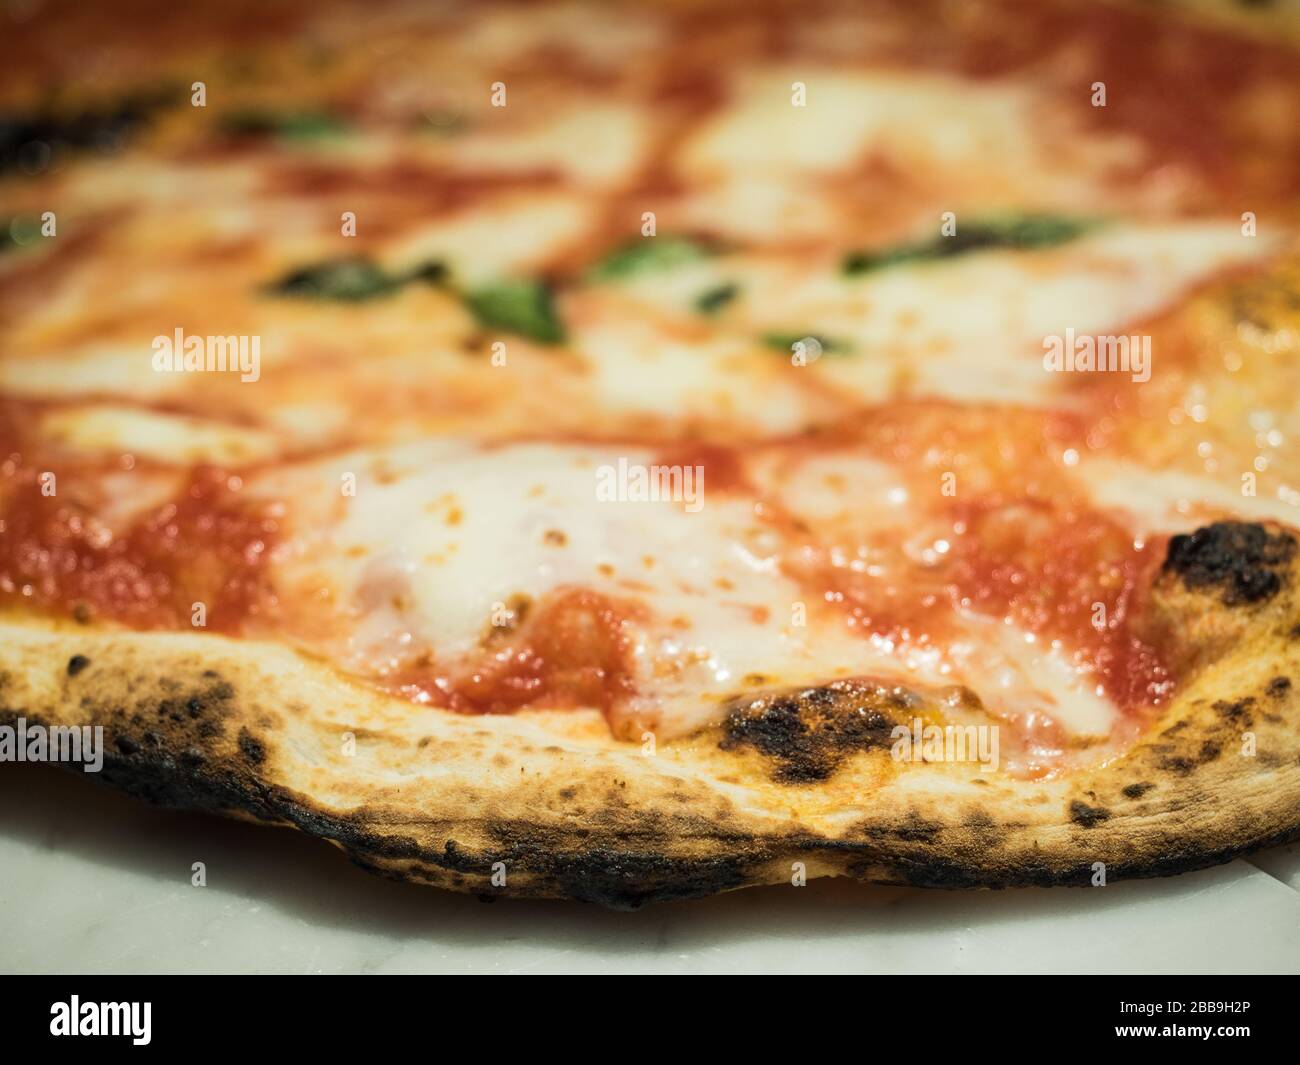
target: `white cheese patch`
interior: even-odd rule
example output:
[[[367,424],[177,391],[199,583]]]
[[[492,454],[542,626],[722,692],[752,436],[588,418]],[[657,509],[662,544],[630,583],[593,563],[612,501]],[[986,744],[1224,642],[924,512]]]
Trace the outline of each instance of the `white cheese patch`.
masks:
[[[806,179],[798,180],[788,173],[752,169],[718,176],[705,186],[693,191],[682,208],[683,224],[705,232],[719,232],[734,240],[819,240],[836,231],[837,214],[834,205],[820,197],[807,195]]]
[[[1132,203],[1137,193],[1115,186],[1114,170],[1141,158],[1142,146],[1129,137],[1090,130],[1031,83],[968,79],[904,69],[864,72],[820,66],[765,70],[735,79],[731,105],[704,124],[682,147],[675,163],[691,188],[684,211],[692,224],[731,236],[784,241],[811,238],[852,239],[844,224],[878,225],[883,210],[873,210],[869,190],[876,181],[893,226],[971,207],[1074,210],[1079,203],[1101,212]]]
[[[906,596],[934,591],[934,585],[909,581],[908,571],[895,571],[899,563],[894,548],[920,569],[939,564],[949,547],[947,528],[928,522],[920,500],[914,499],[915,484],[896,468],[854,450],[831,450],[791,462],[780,454],[758,465],[763,489],[778,498],[785,509],[815,533],[833,566],[862,580],[878,581],[882,598],[892,586]],[[1073,660],[1070,651],[1004,620],[959,610],[952,617],[956,637],[945,636],[938,644],[890,635],[873,636],[867,641],[885,656],[884,676],[901,670],[906,682],[922,687],[961,684],[976,692],[993,718],[1020,721],[1028,714],[1052,722],[1074,736],[1103,737],[1109,734],[1119,711],[1099,689],[1096,676]],[[887,544],[891,550],[883,553],[871,545]]]
[[[691,514],[681,502],[603,501],[597,497],[597,469],[620,460],[650,466],[655,457],[647,452],[535,445],[481,449],[457,443],[420,444],[277,475],[258,490],[284,490],[290,477],[295,498],[339,499],[341,475],[351,468],[358,478],[355,498],[346,499],[344,515],[323,538],[305,530],[308,541],[281,561],[283,581],[322,581],[333,589],[334,603],[348,615],[345,661],[361,673],[380,672],[429,647],[439,662],[455,668],[481,660],[480,640],[490,628],[493,613],[521,594],[536,601],[559,588],[580,587],[648,607],[647,617],[634,621],[637,696],[625,710],[651,718],[668,735],[687,731],[716,713],[719,698],[745,691],[745,676],[758,673],[775,684],[815,683],[889,666],[889,658],[840,628],[822,629],[792,623],[804,593],[776,569],[778,543],[754,515],[752,502],[709,490],[706,468],[703,508]]]
[[[236,464],[253,462],[275,456],[279,443],[273,435],[246,426],[119,406],[102,405],[62,408],[42,418],[41,428],[48,438],[66,448],[89,453],[129,454],[171,464],[188,465],[199,463]]]
[[[448,159],[458,167],[506,171],[555,170],[583,183],[604,184],[626,179],[640,166],[648,142],[649,120],[643,109],[619,104],[590,104],[517,130],[485,130],[466,134],[448,145]]]
[[[1009,167],[1030,154],[1029,94],[1022,88],[982,85],[944,76],[897,72],[868,74],[820,69],[791,68],[742,78],[734,93],[736,102],[694,136],[680,156],[682,171],[694,175],[767,168],[808,172],[835,170],[853,163],[869,148],[887,150],[915,161],[958,161],[982,156],[1000,159]],[[796,83],[804,85],[803,104],[798,103]]]
[[[763,490],[779,498],[784,506],[819,533],[855,532],[860,536],[869,532],[914,524],[917,516],[911,505],[913,489],[899,469],[858,452],[841,450],[787,456],[778,449],[756,463],[759,482]]]
[[[852,343],[855,354],[844,358],[822,357],[812,371],[864,400],[881,400],[881,363],[893,368],[893,378],[906,392],[964,401],[1048,402],[1068,388],[1068,376],[1043,369],[1044,338],[1074,334],[1130,335],[1143,317],[1160,311],[1194,283],[1223,269],[1269,253],[1268,244],[1242,238],[1237,224],[1191,223],[1156,226],[1114,225],[1079,240],[1037,252],[994,251],[964,255],[947,261],[890,268],[858,278],[784,277],[779,283],[785,295],[781,305],[759,297],[758,307],[779,306],[788,324],[811,320],[819,330]],[[1152,350],[1153,372],[1158,372],[1161,352]],[[802,305],[816,310],[800,318]]]
[[[1117,717],[1117,709],[1099,689],[1095,675],[1071,661],[1068,651],[1021,629],[996,620],[967,616],[964,620],[971,637],[948,649],[965,684],[977,692],[986,709],[995,716],[1019,720],[1030,713],[1051,720],[1075,737],[1108,737]]]
[[[0,389],[24,395],[54,397],[93,394],[131,395],[143,398],[157,398],[184,389],[189,383],[187,375],[155,372],[152,365],[151,337],[143,337],[137,348],[114,345],[95,344],[57,356],[26,357],[14,355],[0,359]]]
[[[1214,517],[1229,516],[1251,521],[1273,520],[1294,526],[1300,524],[1300,505],[1293,501],[1300,493],[1294,491],[1283,497],[1284,488],[1274,495],[1243,496],[1238,476],[1214,477],[1178,471],[1146,469],[1132,462],[1111,460],[1100,457],[1085,457],[1079,468],[1080,479],[1087,488],[1094,504],[1126,513],[1138,532],[1146,534],[1186,532]]]
[[[736,393],[725,410],[735,411],[741,391],[775,372],[789,382],[771,428],[792,424],[797,401],[811,417],[811,383],[829,384],[846,402],[875,403],[904,395],[1037,405],[1057,403],[1073,382],[1070,375],[1044,369],[1044,341],[1050,336],[1139,334],[1142,318],[1158,313],[1198,282],[1220,271],[1270,254],[1277,245],[1261,238],[1244,240],[1236,223],[1203,222],[1156,225],[1112,224],[1063,245],[1032,251],[989,250],[938,261],[898,265],[856,277],[843,275],[838,258],[732,255],[654,272],[614,285],[619,297],[602,309],[595,293],[583,294],[585,313],[575,324],[576,342],[592,363],[601,400],[618,410],[681,403],[682,412],[697,410],[700,398]],[[655,316],[702,325],[693,301],[724,284],[734,285],[736,294],[718,313],[728,340],[703,343],[658,334]],[[819,336],[838,346],[807,367],[793,367],[790,352],[771,350],[772,336]],[[747,335],[753,369],[742,375],[718,357],[672,359],[669,352],[734,350]],[[747,391],[753,412],[766,418],[770,407]],[[1159,346],[1152,350],[1151,373],[1160,373]]]
[[[652,52],[664,39],[665,27],[651,12],[625,8],[616,9],[571,2],[557,2],[534,8],[484,8],[471,20],[458,40],[458,49],[469,57],[486,61],[516,60],[534,49],[554,49],[571,50],[582,58],[582,62],[614,68]]]
[[[257,492],[286,492],[321,509],[288,527],[297,544],[277,557],[281,584],[326,587],[340,623],[332,635],[316,638],[317,648],[362,675],[383,676],[429,651],[442,674],[454,677],[482,664],[493,617],[522,595],[537,604],[553,593],[580,587],[637,606],[629,621],[634,651],[634,696],[615,712],[654,722],[661,736],[681,735],[716,717],[723,700],[762,688],[805,685],[858,676],[918,686],[965,684],[984,695],[995,719],[1009,707],[1036,710],[1076,734],[1106,734],[1115,711],[1062,656],[1011,627],[982,618],[962,619],[962,637],[951,647],[905,647],[852,632],[841,615],[782,571],[782,552],[790,546],[756,514],[752,498],[711,488],[705,471],[702,507],[694,512],[682,502],[611,501],[598,497],[598,469],[655,463],[652,452],[605,447],[532,444],[481,448],[451,441],[424,442],[282,471],[256,483]],[[884,466],[822,456],[784,481],[808,519],[841,516],[846,504],[888,512],[887,521],[906,522],[909,504],[898,478]],[[355,497],[340,491],[348,473],[355,477]]]
[[[576,194],[537,194],[504,197],[422,226],[389,242],[381,258],[394,269],[409,269],[426,261],[443,259],[450,263],[458,278],[469,282],[490,281],[503,275],[526,274],[564,244],[578,237],[593,218],[594,204]]]
[[[730,335],[703,330],[673,333],[648,316],[615,301],[603,306],[590,296],[582,301],[582,313],[570,316],[570,345],[585,358],[592,410],[625,416],[639,414],[657,416],[671,421],[724,419],[773,434],[802,428],[809,418],[811,402],[784,373],[779,357],[755,359],[750,345]]]

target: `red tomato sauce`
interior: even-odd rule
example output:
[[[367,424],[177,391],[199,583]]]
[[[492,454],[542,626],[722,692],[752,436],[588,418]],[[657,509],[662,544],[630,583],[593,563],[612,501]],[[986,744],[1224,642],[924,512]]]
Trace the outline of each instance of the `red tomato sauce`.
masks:
[[[945,550],[927,565],[886,544],[873,551],[885,576],[823,565],[816,575],[823,600],[845,611],[849,625],[861,632],[917,645],[940,645],[962,634],[959,610],[1007,622],[1043,640],[1057,642],[1078,667],[1091,673],[1106,696],[1120,709],[1131,712],[1162,703],[1173,691],[1174,679],[1159,648],[1144,638],[1135,624],[1164,555],[1163,542],[1137,543],[1115,518],[1098,511],[1030,500],[997,506],[979,502],[955,504],[948,509],[950,535],[940,536]]]
[[[629,623],[640,612],[634,604],[621,603],[587,588],[559,589],[529,611],[517,630],[501,639],[500,646],[489,650],[472,667],[453,674],[432,664],[418,664],[400,671],[385,681],[383,687],[412,699],[461,713],[509,714],[524,707],[545,708],[594,707],[609,715],[619,702],[633,694],[634,648]]]
[[[187,629],[200,617],[206,629],[226,633],[239,632],[250,618],[272,612],[276,604],[268,573],[268,556],[275,543],[281,515],[277,504],[244,499],[237,491],[238,480],[210,465],[192,470],[182,490],[171,500],[140,515],[125,529],[114,530],[79,501],[100,470],[64,464],[45,470],[25,463],[9,452],[0,461],[0,603],[17,604],[84,621],[107,620],[142,629]],[[54,495],[42,491],[42,474],[54,473]]]

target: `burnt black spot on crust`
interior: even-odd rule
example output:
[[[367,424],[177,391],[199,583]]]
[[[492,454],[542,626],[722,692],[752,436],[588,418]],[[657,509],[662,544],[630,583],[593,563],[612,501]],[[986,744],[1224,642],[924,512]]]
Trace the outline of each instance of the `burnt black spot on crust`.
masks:
[[[133,92],[103,107],[73,111],[45,108],[27,111],[7,109],[0,113],[0,174],[27,169],[29,173],[38,173],[27,158],[33,144],[46,145],[51,152],[98,152],[111,156],[127,138],[135,135],[152,120],[157,112],[179,100],[177,92],[166,87]]]
[[[1283,698],[1290,690],[1292,686],[1292,682],[1288,677],[1280,675],[1272,679],[1267,686],[1267,694],[1271,697],[1277,699]]]
[[[1069,811],[1070,820],[1086,828],[1091,828],[1111,817],[1110,811],[1102,807],[1093,807],[1076,800],[1070,802]]]
[[[1154,788],[1154,784],[1143,782],[1129,785],[1123,788],[1122,792],[1124,796],[1130,799],[1138,799]]]
[[[1223,604],[1230,606],[1258,603],[1271,599],[1282,587],[1283,579],[1281,571],[1295,554],[1296,542],[1294,537],[1281,530],[1274,531],[1259,523],[1217,522],[1185,535],[1174,536],[1170,541],[1163,571],[1176,573],[1189,589],[1219,589]]]
[[[936,823],[924,821],[914,816],[911,821],[896,829],[892,833],[895,838],[906,841],[925,842],[932,842],[943,830],[943,826]]]
[[[611,847],[597,847],[592,849],[562,853],[547,872],[567,896],[617,909],[635,909],[651,901],[668,901],[705,896],[737,887],[746,882],[747,862],[732,856],[685,859],[651,849],[640,851]]]
[[[915,695],[904,690],[854,682],[836,682],[829,685],[733,701],[724,720],[720,749],[727,750],[750,746],[776,763],[772,776],[781,783],[811,783],[827,779],[851,752],[890,747],[892,730],[904,710],[912,709],[919,701]]]
[[[1180,775],[1186,775],[1191,773],[1201,766],[1217,759],[1222,752],[1221,744],[1214,740],[1204,740],[1195,755],[1178,755],[1163,757],[1159,763],[1160,767]]]
[[[186,685],[167,679],[140,686],[131,678],[125,678],[118,693],[112,696],[92,690],[79,697],[80,708],[86,720],[102,724],[110,743],[123,756],[130,757],[165,749],[176,752],[188,749],[212,751],[225,734],[227,717],[234,706],[235,689],[214,674],[210,680],[206,675],[197,683]],[[137,688],[154,693],[136,695]]]
[[[238,738],[238,745],[240,750],[249,761],[255,764],[260,764],[265,761],[266,753],[264,744],[245,729],[241,729]]]
[[[773,852],[764,844],[751,843],[743,859],[739,854],[686,858],[666,854],[651,842],[620,834],[620,839],[604,835],[575,850],[562,832],[546,826],[515,821],[499,821],[484,825],[492,844],[479,849],[454,840],[447,840],[441,852],[418,855],[433,865],[486,881],[495,862],[505,862],[508,877],[513,870],[550,883],[565,896],[621,910],[637,909],[646,903],[700,897],[743,885],[751,864],[771,857]]]
[[[69,660],[67,666],[67,675],[74,678],[90,665],[90,659],[83,655],[78,654],[72,656]]]
[[[1002,888],[1016,886],[1058,887],[1063,886],[1085,887],[1092,884],[1094,860],[1105,861],[1108,879],[1116,881],[1140,878],[1173,876],[1221,864],[1250,851],[1287,842],[1295,837],[1295,828],[1290,828],[1227,847],[1209,849],[1175,848],[1157,857],[1135,861],[1125,856],[1107,857],[1104,853],[1072,865],[1037,860],[1028,854],[1018,855],[1015,864],[1000,873],[961,860],[925,854],[894,856],[885,864],[877,864],[869,854],[863,860],[846,862],[845,871],[857,879],[879,883],[904,884],[926,888]]]
[[[1211,707],[1221,716],[1228,720],[1236,722],[1248,717],[1255,704],[1254,698],[1249,696],[1238,700],[1216,700]]]

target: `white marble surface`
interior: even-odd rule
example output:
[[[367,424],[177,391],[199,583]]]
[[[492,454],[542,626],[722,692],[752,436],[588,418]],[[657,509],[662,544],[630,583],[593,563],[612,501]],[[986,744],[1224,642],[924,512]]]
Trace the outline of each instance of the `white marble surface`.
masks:
[[[7,972],[810,972],[1300,972],[1300,846],[1277,849],[1247,861],[1168,880],[1117,884],[1101,889],[1031,890],[985,893],[933,892],[874,888],[841,882],[770,888],[619,914],[577,904],[501,900],[494,903],[376,879],[355,868],[329,846],[291,832],[146,807],[83,777],[40,766],[0,765],[0,970]],[[190,887],[192,861],[207,863],[208,887]]]

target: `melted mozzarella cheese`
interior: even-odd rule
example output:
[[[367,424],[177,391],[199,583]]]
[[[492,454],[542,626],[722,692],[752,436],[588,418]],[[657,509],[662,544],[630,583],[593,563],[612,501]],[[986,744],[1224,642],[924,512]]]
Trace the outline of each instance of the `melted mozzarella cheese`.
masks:
[[[948,262],[893,268],[855,281],[826,275],[800,284],[795,278],[783,279],[788,298],[780,306],[787,322],[798,321],[801,303],[816,309],[806,317],[829,336],[844,338],[853,344],[857,357],[820,359],[812,372],[866,400],[882,398],[882,363],[893,369],[893,381],[912,394],[943,396],[963,401],[1047,402],[1066,388],[1065,375],[1047,372],[1043,367],[1044,338],[1073,334],[1129,334],[1143,317],[1159,311],[1193,283],[1220,270],[1268,253],[1268,245],[1242,237],[1237,225],[1183,224],[1164,226],[1115,226],[1070,244],[1036,254],[993,252],[964,256]],[[1155,351],[1152,358],[1158,369],[1161,352]]]
[[[137,348],[99,344],[93,344],[76,352],[56,357],[26,358],[16,357],[0,360],[0,389],[23,395],[60,397],[93,394],[128,394],[140,397],[160,397],[181,390],[189,383],[180,374],[158,373],[153,370],[148,337],[144,337]]]
[[[423,225],[389,241],[383,258],[397,269],[409,269],[427,261],[444,260],[451,264],[458,277],[467,282],[491,281],[503,275],[529,271],[560,246],[582,234],[592,217],[592,205],[575,194],[540,194],[495,200],[488,206],[464,211],[451,218]]]
[[[328,535],[286,566],[286,580],[320,578],[332,588],[334,600],[353,616],[348,658],[367,673],[401,658],[407,648],[431,647],[442,661],[473,660],[495,613],[520,595],[536,601],[560,588],[579,586],[648,606],[648,616],[634,621],[638,700],[628,709],[658,722],[669,733],[685,732],[713,711],[712,702],[739,689],[746,674],[760,673],[796,683],[823,679],[828,662],[851,669],[855,647],[847,638],[826,642],[790,621],[801,591],[776,570],[775,544],[756,519],[750,502],[711,492],[704,477],[704,507],[693,513],[681,502],[604,501],[597,496],[598,469],[620,462],[652,466],[651,453],[535,445],[485,449],[450,443],[416,445],[375,456],[355,456],[357,489]],[[295,472],[294,495],[335,493],[349,461],[337,467]],[[375,586],[394,593],[374,595]]]
[[[633,634],[634,693],[615,715],[653,725],[664,736],[684,734],[716,717],[720,702],[754,689],[823,683],[843,677],[868,677],[923,690],[960,684],[980,692],[993,719],[1036,713],[1077,736],[1105,736],[1116,711],[1060,653],[1010,625],[963,615],[958,638],[940,648],[854,633],[842,617],[784,571],[782,535],[756,513],[752,496],[709,487],[706,465],[701,504],[606,499],[597,489],[602,468],[655,465],[653,452],[602,447],[528,444],[482,447],[451,441],[415,444],[270,474],[253,489],[316,501],[319,513],[300,515],[294,549],[280,552],[279,583],[325,590],[316,601],[331,604],[342,624],[315,641],[361,675],[381,677],[428,652],[451,674],[480,662],[493,619],[523,599],[536,603],[566,589],[583,588],[638,607],[626,620]],[[876,520],[882,529],[915,521],[903,480],[886,465],[834,454],[766,476],[770,489],[786,493],[782,503],[813,526]],[[355,496],[341,487],[355,479]]]
[[[649,122],[639,108],[612,104],[589,104],[581,108],[520,130],[502,132],[489,130],[456,140],[449,147],[450,157],[457,165],[472,169],[530,171],[554,170],[569,175],[581,182],[603,183],[624,180],[640,166],[644,149],[648,144]]]
[[[135,455],[171,464],[238,464],[264,460],[276,454],[280,442],[270,434],[253,429],[200,419],[106,405],[70,407],[58,410],[42,419],[42,430],[52,440],[77,451]]]
[[[1138,156],[1141,150],[1128,138],[1082,128],[1074,114],[1046,101],[1032,83],[980,81],[903,69],[868,72],[817,66],[752,72],[734,79],[731,104],[696,130],[677,155],[676,167],[692,187],[684,210],[691,224],[734,237],[782,241],[827,235],[839,243],[854,237],[841,229],[846,221],[878,226],[882,213],[875,204],[861,205],[850,189],[837,189],[834,178],[855,172],[870,174],[889,199],[887,225],[921,224],[941,211],[1009,204],[1071,210],[1081,202],[1099,211],[1128,202],[1109,176],[1114,167]]]
[[[1252,469],[1227,479],[1170,470],[1161,471],[1146,469],[1132,462],[1092,458],[1080,469],[1094,504],[1126,513],[1141,533],[1176,533],[1215,517],[1232,516],[1250,521],[1273,520],[1294,526],[1300,523],[1300,492],[1284,484],[1274,487],[1272,495],[1248,495],[1243,492],[1240,476],[1256,476]]]
[[[1098,689],[1094,676],[1086,669],[1081,669],[1062,648],[1002,621],[966,615],[963,622],[970,636],[947,648],[964,683],[978,693],[983,704],[995,716],[1006,719],[1021,719],[1029,713],[1057,724],[1073,737],[1103,738],[1109,736],[1117,716],[1115,707]]]
[[[568,302],[572,347],[587,360],[590,401],[597,411],[635,416],[642,413],[675,421],[697,418],[703,422],[721,417],[767,432],[778,433],[801,429],[815,408],[812,400],[792,385],[778,359],[754,358],[752,347],[742,339],[709,331],[671,331],[654,318],[620,301],[602,301],[591,295]]]
[[[1001,159],[1010,167],[1029,156],[1033,146],[1027,131],[1029,96],[1022,90],[972,85],[966,80],[911,73],[873,74],[792,68],[742,78],[735,92],[735,103],[697,133],[680,156],[682,170],[691,175],[770,168],[806,172],[837,170],[855,162],[867,149],[890,150],[915,162],[964,160],[983,155]]]
[[[1271,254],[1273,241],[1243,238],[1237,224],[1179,223],[1164,225],[1115,224],[1071,243],[1036,252],[986,251],[939,262],[897,266],[861,277],[844,277],[837,261],[735,255],[647,275],[617,286],[617,297],[602,307],[598,291],[569,308],[575,319],[575,345],[588,359],[603,409],[697,412],[708,404],[729,414],[744,403],[775,432],[815,416],[818,408],[805,384],[830,385],[848,403],[874,403],[902,395],[947,397],[964,402],[1053,403],[1075,382],[1043,368],[1044,342],[1049,337],[1140,333],[1141,320],[1164,309],[1191,286],[1217,272]],[[696,297],[725,283],[736,286],[722,338],[663,335],[659,321],[680,321]],[[790,352],[771,350],[771,335],[801,336],[814,333],[840,345],[807,367],[792,368]],[[751,360],[747,368],[726,356],[741,343],[737,334],[748,334]],[[786,375],[784,388],[772,388],[773,372]],[[1163,352],[1153,351],[1153,370],[1158,373]]]
[[[575,51],[584,62],[615,67],[642,56],[664,41],[664,28],[650,13],[621,8],[616,9],[571,2],[559,2],[535,9],[485,8],[470,21],[459,43],[461,50],[471,57],[483,57],[494,62],[516,59],[534,49],[557,48]]]
[[[987,712],[997,719],[1020,719],[1028,713],[1056,724],[1075,737],[1108,736],[1117,715],[1115,706],[1097,690],[1095,677],[1072,661],[1065,650],[1013,624],[965,611],[955,611],[955,635],[936,643],[911,643],[899,637],[872,636],[868,641],[886,659],[875,668],[902,671],[903,682],[921,688],[958,684],[977,692]],[[915,495],[918,486],[900,470],[857,451],[834,451],[812,455],[801,461],[782,460],[779,453],[763,475],[763,482],[802,524],[815,530],[837,567],[888,582],[897,575],[865,545],[883,540],[897,544],[909,559],[923,567],[935,564],[947,548],[948,528],[929,524]],[[901,593],[915,597],[924,594],[924,588],[903,584]]]

